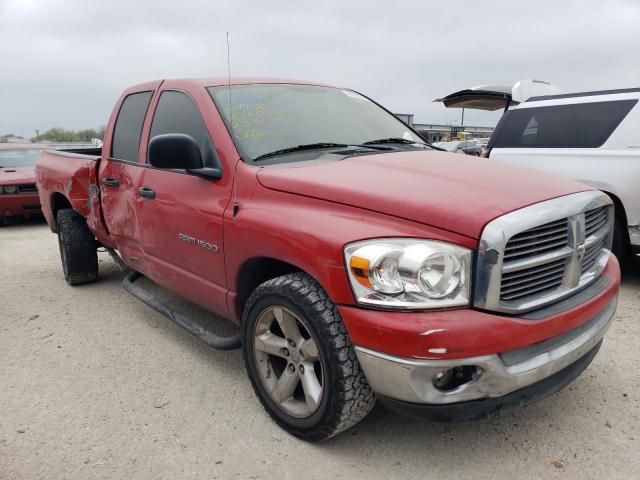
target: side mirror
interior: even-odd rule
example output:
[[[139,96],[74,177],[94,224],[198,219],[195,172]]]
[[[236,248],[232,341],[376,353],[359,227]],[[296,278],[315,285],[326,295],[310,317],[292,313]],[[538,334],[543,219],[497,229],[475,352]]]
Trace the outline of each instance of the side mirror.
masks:
[[[199,146],[191,136],[184,134],[164,134],[153,137],[149,143],[148,152],[149,163],[153,166],[164,169],[198,169],[203,167],[203,162]]]
[[[213,179],[218,179],[222,178],[222,172],[220,168],[214,168],[204,167],[201,151],[195,140],[191,136],[184,134],[177,133],[173,134],[164,134],[153,137],[149,143],[148,150],[148,154],[149,162],[152,166],[165,169],[182,169],[201,177]]]

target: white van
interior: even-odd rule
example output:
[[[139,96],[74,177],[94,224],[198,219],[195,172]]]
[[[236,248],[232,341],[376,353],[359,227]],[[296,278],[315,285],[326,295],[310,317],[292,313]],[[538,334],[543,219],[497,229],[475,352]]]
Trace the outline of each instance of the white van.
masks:
[[[640,98],[640,88],[600,91],[532,97],[506,112],[498,123],[482,156],[509,163],[538,169],[582,182],[606,192],[613,200],[616,208],[616,222],[614,232],[614,251],[620,256],[633,251],[640,254],[640,108],[637,103]]]

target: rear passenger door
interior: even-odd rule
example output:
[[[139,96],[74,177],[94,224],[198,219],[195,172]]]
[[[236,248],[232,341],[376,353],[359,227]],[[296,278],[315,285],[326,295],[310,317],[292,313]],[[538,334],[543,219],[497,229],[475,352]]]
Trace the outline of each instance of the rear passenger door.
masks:
[[[223,215],[230,198],[230,171],[223,171],[223,178],[219,180],[205,179],[182,170],[168,170],[149,166],[148,161],[136,185],[136,213],[140,227],[139,242],[144,252],[147,275],[159,284],[164,285],[207,309],[220,313],[226,313],[226,282],[222,239]],[[205,166],[220,167],[211,135],[205,123],[203,115],[191,95],[183,91],[165,89],[159,94],[148,136],[149,141],[159,134],[182,133],[192,136],[200,147]],[[208,95],[205,100],[214,108]]]
[[[115,123],[110,140],[106,138],[104,148],[107,154],[100,163],[99,184],[104,221],[111,236],[126,263],[138,269],[141,254],[136,242],[137,230],[135,203],[135,189],[141,170],[139,161],[141,135],[146,115],[154,92],[153,85],[148,85],[151,89],[124,94],[111,119],[111,124]]]

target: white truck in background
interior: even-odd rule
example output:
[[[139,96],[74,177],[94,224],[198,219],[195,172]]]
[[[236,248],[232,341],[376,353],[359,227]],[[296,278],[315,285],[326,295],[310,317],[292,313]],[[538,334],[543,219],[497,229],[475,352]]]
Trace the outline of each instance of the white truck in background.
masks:
[[[504,112],[481,156],[511,164],[530,167],[585,183],[608,194],[615,204],[614,251],[620,258],[632,253],[640,255],[640,105],[640,88],[557,94],[557,86],[548,83],[525,80],[515,84],[510,94],[506,87],[477,87],[452,94],[440,100],[449,108],[474,108],[488,110],[504,108]],[[526,87],[535,83],[543,90],[548,84],[546,95],[530,96]]]

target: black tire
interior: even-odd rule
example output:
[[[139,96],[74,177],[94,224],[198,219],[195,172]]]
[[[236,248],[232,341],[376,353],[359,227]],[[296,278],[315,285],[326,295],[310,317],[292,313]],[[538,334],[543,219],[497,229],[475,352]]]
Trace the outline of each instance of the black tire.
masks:
[[[255,392],[267,412],[286,431],[304,440],[311,441],[320,441],[338,434],[355,425],[367,416],[375,405],[375,397],[367,382],[357,359],[356,354],[337,309],[324,290],[313,278],[303,273],[294,273],[270,280],[262,284],[250,295],[243,316],[243,355],[246,368]],[[322,370],[322,395],[316,410],[309,416],[302,418],[290,415],[275,402],[267,391],[258,371],[254,348],[255,330],[262,313],[273,307],[283,307],[303,320],[303,325],[316,343]]]
[[[97,241],[87,226],[85,218],[71,209],[62,209],[57,212],[56,218],[57,222],[58,240],[65,279],[68,284],[72,286],[95,282],[98,277]]]
[[[621,262],[625,260],[630,254],[630,244],[627,229],[625,223],[618,217],[615,218],[614,227],[613,242],[612,251]]]

